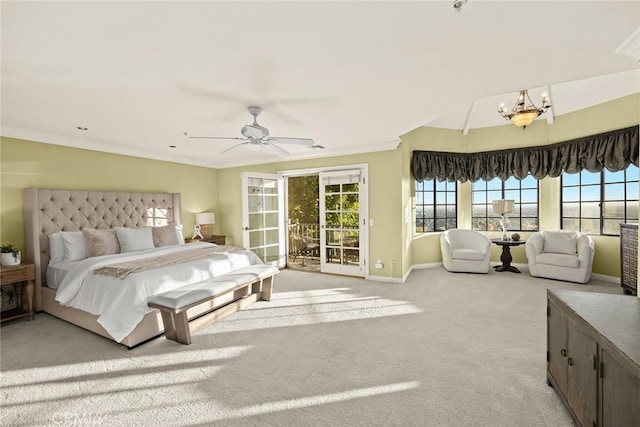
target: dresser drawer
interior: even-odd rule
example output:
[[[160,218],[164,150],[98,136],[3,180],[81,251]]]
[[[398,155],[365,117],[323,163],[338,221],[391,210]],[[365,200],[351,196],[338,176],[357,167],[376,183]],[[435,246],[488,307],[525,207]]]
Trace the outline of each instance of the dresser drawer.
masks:
[[[9,284],[24,281],[29,281],[34,279],[34,270],[33,265],[23,265],[16,267],[4,267],[0,268],[0,279],[2,284]]]

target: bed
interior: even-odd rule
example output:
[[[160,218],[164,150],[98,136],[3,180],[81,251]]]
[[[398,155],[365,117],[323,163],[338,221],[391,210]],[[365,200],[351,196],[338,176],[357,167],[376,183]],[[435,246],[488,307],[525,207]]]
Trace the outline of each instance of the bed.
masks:
[[[123,253],[110,254],[62,263],[54,262],[49,269],[51,254],[58,252],[57,247],[50,250],[50,234],[70,234],[85,229],[108,230],[140,230],[146,226],[181,225],[180,193],[145,193],[89,191],[25,188],[24,195],[25,231],[27,258],[35,264],[36,277],[35,306],[37,311],[43,311],[131,348],[162,334],[164,330],[160,313],[146,306],[146,298],[153,294],[200,281],[249,265],[263,263],[253,252],[240,249],[228,249],[207,243],[180,244]],[[95,273],[97,269],[142,258],[149,259],[181,257],[193,258],[182,264],[170,265],[132,274],[124,279]],[[190,310],[187,317],[194,318],[225,301],[213,301]]]

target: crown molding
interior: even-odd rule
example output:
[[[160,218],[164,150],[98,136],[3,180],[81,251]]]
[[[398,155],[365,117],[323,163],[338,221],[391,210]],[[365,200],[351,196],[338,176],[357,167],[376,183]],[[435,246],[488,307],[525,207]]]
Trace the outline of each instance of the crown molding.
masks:
[[[306,153],[293,153],[284,158],[276,157],[265,159],[234,162],[214,161],[208,161],[198,158],[176,155],[164,155],[98,140],[86,139],[3,126],[1,132],[1,136],[35,142],[82,149],[154,160],[218,169],[264,164],[323,158],[394,150],[398,148],[401,140],[396,140],[344,148],[344,149],[319,150]]]

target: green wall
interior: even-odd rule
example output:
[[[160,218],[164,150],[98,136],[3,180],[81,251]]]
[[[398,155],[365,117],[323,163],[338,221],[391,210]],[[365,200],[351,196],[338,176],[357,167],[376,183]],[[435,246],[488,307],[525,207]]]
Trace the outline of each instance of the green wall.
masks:
[[[218,209],[223,217],[221,225],[231,244],[242,246],[242,205],[241,172],[245,171],[267,173],[275,173],[280,171],[327,167],[356,164],[368,164],[369,178],[369,218],[374,220],[375,226],[369,228],[369,260],[383,259],[385,266],[382,270],[369,269],[371,274],[390,277],[400,277],[409,267],[403,264],[402,236],[402,200],[405,194],[402,187],[402,172],[407,169],[407,164],[403,162],[401,150],[395,150],[363,154],[274,163],[225,169],[219,170],[218,177],[219,188]],[[391,271],[391,261],[395,262],[393,275]]]
[[[0,216],[0,241],[4,244],[13,244],[24,251],[23,188],[32,187],[89,190],[133,191],[146,192],[182,192],[182,215],[185,237],[191,237],[195,223],[195,213],[210,210],[217,211],[217,171],[213,169],[80,149],[2,137],[0,141],[0,169],[1,173]],[[214,232],[220,229],[217,223],[214,227]]]
[[[369,172],[369,218],[375,220],[375,226],[370,228],[369,258],[371,275],[398,280],[415,265],[441,262],[439,243],[440,233],[413,234],[414,181],[409,169],[413,149],[464,152],[483,151],[554,143],[639,124],[640,95],[636,94],[583,110],[557,117],[551,126],[541,119],[523,131],[511,125],[471,130],[465,137],[461,131],[422,127],[403,135],[399,149],[363,154],[281,162],[218,170],[6,138],[1,139],[1,158],[0,237],[2,243],[12,243],[24,250],[24,239],[22,211],[22,187],[68,188],[104,190],[182,192],[184,235],[189,237],[195,221],[195,213],[210,210],[216,213],[214,232],[227,235],[229,244],[242,245],[242,212],[241,171],[272,173],[280,171],[367,163]],[[540,229],[559,229],[559,179],[546,178],[540,181]],[[596,251],[593,272],[619,277],[619,245],[617,237],[595,236]],[[458,186],[459,227],[471,227],[471,183],[463,183]],[[513,249],[514,262],[526,263],[524,247]],[[371,269],[371,262],[382,259],[385,266],[382,270]],[[496,247],[492,259],[498,262],[500,250]],[[391,270],[391,261],[396,264]]]
[[[636,125],[640,122],[640,94],[635,94],[554,118],[554,123],[549,125],[544,119],[536,121],[524,131],[514,126],[503,126],[473,129],[464,137],[460,131],[422,127],[401,136],[402,144],[401,149],[409,151],[420,150],[467,152],[478,152],[520,147],[551,144]],[[539,215],[540,229],[560,229],[560,178],[545,178],[539,182],[540,206]],[[619,243],[618,237],[594,236],[596,248],[593,269],[594,273],[612,276],[620,276]],[[409,252],[409,257],[413,265],[441,262],[439,242],[440,233],[429,233],[415,236]],[[458,227],[463,228],[471,228],[471,183],[458,184]],[[527,263],[524,246],[513,248],[512,252],[515,263]],[[496,245],[491,258],[497,261],[499,257],[499,249]],[[531,233],[521,233],[526,240]],[[496,233],[486,233],[491,237],[498,237]]]

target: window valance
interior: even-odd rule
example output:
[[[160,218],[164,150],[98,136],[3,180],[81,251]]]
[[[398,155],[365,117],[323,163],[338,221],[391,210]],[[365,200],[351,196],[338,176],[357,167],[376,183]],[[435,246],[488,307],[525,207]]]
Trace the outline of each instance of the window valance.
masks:
[[[529,174],[540,180],[546,176],[555,177],[560,176],[562,172],[576,173],[585,169],[591,172],[598,172],[605,168],[613,172],[623,170],[630,164],[639,165],[639,126],[626,128],[555,144],[514,149],[474,153],[459,153],[413,150],[412,171],[415,179],[420,181],[433,179],[464,182],[482,179],[488,181],[496,177],[505,180],[512,176],[522,180]]]

